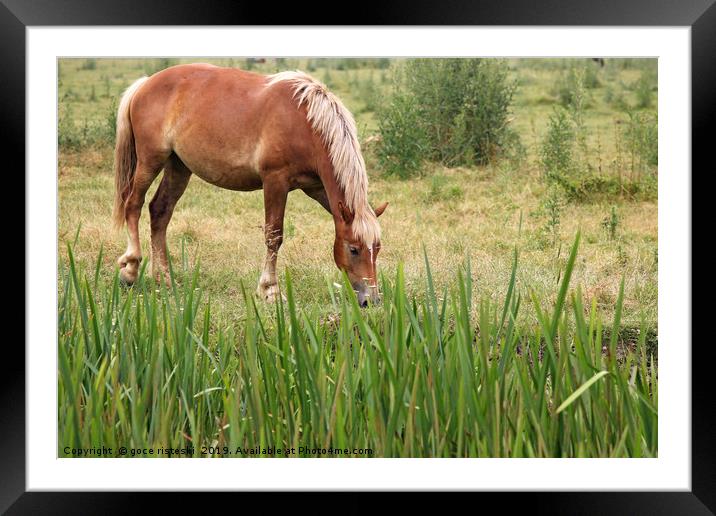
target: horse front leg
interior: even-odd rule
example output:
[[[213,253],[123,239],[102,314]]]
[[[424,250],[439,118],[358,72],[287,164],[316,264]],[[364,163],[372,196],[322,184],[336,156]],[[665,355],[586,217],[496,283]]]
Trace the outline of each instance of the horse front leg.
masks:
[[[268,302],[275,302],[281,296],[276,273],[276,265],[278,253],[283,240],[283,227],[285,208],[289,188],[281,181],[272,181],[266,180],[263,187],[264,193],[265,222],[264,231],[267,250],[264,269],[260,277],[257,293],[258,296]]]

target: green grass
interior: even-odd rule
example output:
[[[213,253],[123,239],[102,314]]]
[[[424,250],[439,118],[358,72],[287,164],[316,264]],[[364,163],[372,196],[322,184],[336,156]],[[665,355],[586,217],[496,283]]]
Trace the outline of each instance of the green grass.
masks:
[[[379,261],[385,304],[359,312],[349,292],[333,287],[344,280],[332,261],[333,223],[321,207],[300,192],[290,193],[278,266],[280,286],[288,301],[278,306],[261,304],[252,295],[264,262],[262,192],[236,193],[193,179],[177,207],[168,230],[168,244],[175,268],[173,285],[166,290],[146,278],[129,290],[118,287],[116,260],[125,250],[126,234],[111,229],[113,129],[118,95],[136,78],[188,59],[61,59],[58,64],[59,82],[58,243],[61,250],[58,259],[59,322],[59,455],[66,446],[182,446],[249,447],[261,445],[373,447],[376,456],[656,456],[656,405],[658,237],[656,196],[625,193],[621,180],[656,186],[656,161],[645,152],[656,136],[641,120],[651,120],[657,103],[655,60],[612,59],[589,72],[572,156],[575,164],[589,172],[579,190],[601,188],[600,195],[576,196],[545,180],[539,154],[549,130],[549,117],[564,101],[561,87],[574,66],[593,66],[587,59],[509,59],[510,75],[517,82],[510,122],[526,154],[477,167],[448,167],[426,162],[421,176],[403,180],[388,178],[376,159],[379,101],[391,92],[391,71],[384,60],[291,59],[252,65],[261,74],[300,67],[320,79],[329,75],[332,89],[354,114],[370,178],[370,201],[391,203],[380,220],[383,236]],[[144,266],[150,271],[149,218],[145,207],[139,224]],[[245,67],[245,59],[207,59],[219,65]],[[570,244],[580,231],[579,255],[571,261]],[[580,289],[562,291],[566,278]],[[148,204],[160,181],[147,194]],[[513,269],[517,247],[520,265]]]
[[[475,304],[472,299],[473,282],[469,259],[443,289],[435,283],[427,256],[422,296],[408,295],[402,265],[393,278],[382,278],[383,304],[362,311],[346,281],[341,289],[324,286],[331,300],[331,315],[324,318],[298,300],[291,275],[286,275],[286,299],[269,312],[245,293],[246,316],[240,325],[215,326],[211,301],[201,285],[199,269],[172,271],[171,286],[156,286],[142,271],[139,283],[126,291],[120,287],[116,273],[110,282],[103,279],[101,257],[89,271],[75,262],[71,244],[59,298],[59,329],[58,454],[67,457],[66,448],[111,447],[115,456],[119,447],[192,447],[195,455],[242,457],[239,448],[272,447],[297,450],[307,448],[371,448],[374,457],[652,457],[657,455],[657,399],[656,362],[647,352],[643,328],[635,345],[619,350],[617,337],[624,297],[623,282],[615,307],[612,337],[603,343],[602,323],[594,307],[583,307],[581,289],[569,289],[580,239],[578,234],[569,254],[554,301],[547,311],[533,289],[519,286],[516,249],[504,298],[497,304],[486,298]],[[519,325],[519,311],[532,311],[539,323],[537,330]]]

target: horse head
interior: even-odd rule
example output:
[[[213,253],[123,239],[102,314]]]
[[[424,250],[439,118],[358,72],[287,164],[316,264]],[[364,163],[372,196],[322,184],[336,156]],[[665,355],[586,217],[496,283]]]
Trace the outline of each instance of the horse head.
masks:
[[[369,302],[376,304],[380,301],[377,283],[377,257],[381,248],[380,237],[365,238],[369,234],[362,225],[377,224],[377,218],[386,210],[387,202],[373,210],[369,220],[358,220],[355,215],[343,202],[339,202],[334,247],[334,259],[339,269],[345,271],[356,294],[361,307],[366,307]],[[372,232],[379,235],[379,231]]]

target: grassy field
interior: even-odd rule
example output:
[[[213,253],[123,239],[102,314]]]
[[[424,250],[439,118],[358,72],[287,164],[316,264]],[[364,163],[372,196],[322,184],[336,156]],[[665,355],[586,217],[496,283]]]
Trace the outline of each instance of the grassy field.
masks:
[[[321,207],[300,192],[290,194],[279,264],[281,285],[292,280],[288,306],[267,306],[243,295],[255,289],[264,259],[262,193],[230,193],[193,178],[169,225],[168,241],[178,284],[173,294],[155,290],[149,280],[127,292],[115,289],[116,259],[126,249],[125,233],[111,230],[114,113],[119,93],[137,77],[185,60],[116,60],[68,59],[59,61],[59,239],[60,343],[60,445],[115,443],[225,446],[299,443],[370,446],[384,456],[647,456],[656,454],[655,367],[646,368],[647,356],[657,352],[657,203],[654,171],[644,171],[624,133],[633,117],[656,109],[656,61],[608,60],[603,68],[588,60],[509,60],[510,76],[517,84],[509,118],[521,142],[520,152],[483,167],[454,168],[428,163],[418,177],[400,180],[384,176],[375,153],[381,100],[391,93],[393,61],[377,60],[353,64],[346,60],[268,60],[254,69],[264,72],[300,67],[330,85],[355,115],[369,168],[371,202],[391,202],[382,220],[383,244],[379,264],[385,275],[386,304],[357,313],[334,285],[343,281],[332,260],[333,225]],[[583,72],[583,141],[575,158],[606,177],[648,186],[637,195],[630,190],[576,202],[561,195],[544,179],[539,160],[555,107],[561,104],[574,69]],[[601,374],[572,410],[557,410],[579,387]],[[149,219],[146,208],[140,224],[145,261],[149,247]],[[565,270],[585,301],[563,292]],[[578,230],[582,236],[578,254],[570,267],[570,248]],[[245,59],[203,60],[243,68]],[[624,352],[602,356],[601,340]],[[546,340],[558,353],[539,360]],[[499,324],[504,306],[515,316]],[[74,265],[71,269],[66,243],[71,243]],[[476,338],[486,346],[464,346]],[[519,292],[522,308],[512,311]],[[513,269],[515,249],[520,265]],[[567,381],[553,386],[555,376]],[[436,391],[446,397],[428,399]]]

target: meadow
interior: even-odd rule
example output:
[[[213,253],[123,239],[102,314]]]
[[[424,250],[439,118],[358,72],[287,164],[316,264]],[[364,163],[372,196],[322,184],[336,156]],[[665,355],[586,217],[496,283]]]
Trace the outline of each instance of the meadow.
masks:
[[[223,450],[257,446],[371,447],[377,456],[651,456],[657,455],[657,168],[649,154],[655,145],[656,67],[655,60],[606,60],[604,68],[589,60],[509,60],[504,64],[514,87],[508,120],[514,137],[502,156],[467,166],[428,160],[406,178],[390,174],[381,155],[381,133],[400,62],[389,60],[202,60],[268,72],[301,67],[329,85],[354,114],[368,167],[371,201],[391,203],[381,221],[384,242],[379,261],[384,304],[361,311],[332,261],[333,226],[323,209],[299,191],[290,194],[278,270],[286,302],[268,306],[252,297],[264,259],[262,194],[224,191],[193,178],[167,230],[174,280],[168,289],[145,277],[131,290],[118,286],[115,261],[127,245],[124,233],[111,229],[113,136],[118,94],[137,77],[189,59],[67,59],[58,61],[59,140],[58,303],[59,455],[68,446],[197,446],[197,455],[224,456]],[[549,176],[544,164],[563,160],[589,174]],[[143,250],[150,249],[146,208],[140,224]]]

